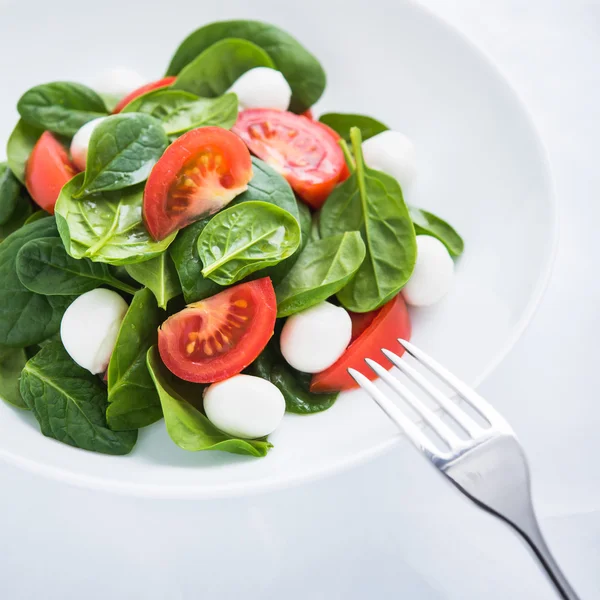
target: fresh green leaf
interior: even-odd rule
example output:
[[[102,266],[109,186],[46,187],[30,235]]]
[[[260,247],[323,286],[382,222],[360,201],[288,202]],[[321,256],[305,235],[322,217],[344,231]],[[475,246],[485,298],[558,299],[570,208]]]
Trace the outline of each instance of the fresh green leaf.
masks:
[[[430,212],[411,207],[410,214],[417,235],[429,235],[435,237],[444,244],[452,256],[457,257],[463,253],[464,249],[464,241],[451,225]]]
[[[21,397],[20,388],[20,379],[21,373],[27,361],[27,356],[25,350],[21,348],[12,348],[0,346],[0,398],[16,407],[24,409],[29,409]]]
[[[300,245],[301,235],[299,224],[295,217],[288,212],[269,203],[252,201],[243,203],[224,210],[213,217],[202,231],[198,240],[198,253],[203,265],[202,275],[222,285],[230,285],[256,271],[275,264],[292,255]]]
[[[19,229],[31,219],[33,210],[32,204],[26,191],[23,188],[17,199],[15,207],[9,219],[4,224],[0,225],[0,242],[6,238],[11,234]],[[43,213],[46,217],[49,214],[44,211],[38,211]]]
[[[24,93],[18,101],[17,108],[21,118],[33,126],[69,137],[73,136],[85,123],[108,114],[105,104],[99,95],[89,88],[78,83],[68,82],[53,82],[36,86]]]
[[[45,346],[25,365],[21,378],[20,389],[22,397],[38,421],[43,434],[75,447],[106,454],[117,455],[129,454],[135,444],[138,431],[114,432],[106,426],[107,391],[100,379],[75,363],[58,340]]]
[[[117,265],[136,263],[151,259],[165,251],[175,237],[176,233],[159,242],[155,242],[148,233],[143,223],[142,216],[143,186],[139,185],[122,190],[93,194],[81,200],[74,199],[74,193],[80,188],[84,177],[82,173],[75,177],[63,187],[55,207],[55,213],[59,232],[68,254],[76,259],[87,258],[93,261]]]
[[[351,136],[356,162],[356,169],[344,183],[336,187],[323,206],[320,216],[320,232],[324,238],[350,231],[360,231],[366,246],[366,257],[353,278],[336,296],[345,308],[354,312],[368,312],[381,306],[395,296],[406,283],[413,272],[417,254],[415,232],[398,182],[389,175],[366,167],[362,155],[360,130],[352,127]]]
[[[12,172],[19,180],[23,184],[25,184],[25,170],[27,161],[36,143],[43,132],[43,129],[30,125],[23,120],[19,120],[8,140],[6,151],[8,165]]]
[[[17,206],[22,190],[20,183],[9,168],[7,163],[0,163],[0,225],[5,224],[11,217]]]
[[[26,288],[33,292],[47,296],[64,295],[80,295],[103,285],[107,285],[133,295],[137,290],[112,276],[107,265],[102,263],[95,263],[86,258],[80,259],[75,259],[68,255],[60,238],[52,237],[33,240],[25,244],[18,253],[16,266],[19,279]]]
[[[236,123],[238,111],[238,100],[236,95],[231,93],[215,98],[201,98],[194,94],[181,90],[169,88],[154,90],[135,99],[124,108],[122,113],[133,112],[148,114],[160,121],[167,135],[179,135],[189,130],[203,126],[216,126],[229,129]]]
[[[49,217],[52,215],[50,215],[45,211],[41,210],[37,210],[31,214],[27,218],[23,224],[28,224],[36,221],[40,219]]]
[[[152,260],[126,266],[126,270],[133,279],[150,289],[156,298],[159,307],[165,309],[169,300],[177,296],[182,292],[176,269],[170,256],[164,252]]]
[[[157,343],[159,326],[163,318],[151,291],[147,289],[142,289],[136,293],[121,325],[115,347],[112,354],[108,368],[108,407],[106,413],[108,425],[112,430],[125,430],[136,429],[149,425],[162,418],[161,403],[146,364],[146,355],[151,346]]]
[[[386,125],[371,117],[357,114],[328,113],[320,116],[319,121],[327,125],[339,134],[346,142],[350,143],[350,128],[355,127],[360,129],[363,141],[370,138],[389,129]]]
[[[148,351],[147,360],[147,365],[159,395],[167,430],[172,440],[180,447],[187,451],[218,450],[234,453],[259,457],[265,456],[272,445],[265,440],[254,440],[236,439],[217,429],[202,412],[197,409],[176,390],[175,378],[162,363],[156,345]],[[194,386],[198,389],[197,396],[201,397],[203,386]]]
[[[340,234],[314,242],[309,242],[290,271],[276,288],[278,310],[277,317],[288,316],[313,306],[335,294],[349,282],[361,265],[365,257],[365,245],[358,231]]]
[[[251,42],[241,39],[227,38],[215,43],[206,49],[182,69],[172,87],[177,90],[183,90],[208,98],[219,96],[225,93],[240,76],[249,70],[258,67],[267,67],[274,68],[274,63],[264,50]]]
[[[290,110],[301,114],[316,102],[322,94],[326,85],[325,73],[317,59],[294,38],[274,25],[253,20],[231,20],[212,23],[198,29],[189,35],[178,48],[167,70],[167,75],[177,75],[199,55],[214,44],[226,38],[237,38],[249,41],[264,49],[275,64],[275,68],[281,72],[289,83],[293,93]]]
[[[224,288],[211,280],[202,276],[202,263],[198,255],[197,241],[204,228],[211,219],[207,218],[192,224],[180,231],[176,239],[170,247],[169,252],[177,270],[185,299],[187,303],[195,302],[218,293]],[[299,220],[304,235],[306,223],[310,224],[310,210],[297,201],[291,188],[285,179],[267,164],[259,159],[252,157],[253,169],[253,177],[248,185],[248,189],[233,200],[229,205],[230,207],[249,201],[258,201],[267,202],[286,210]],[[283,277],[296,257],[292,256],[274,267],[263,272],[264,275],[269,275],[275,281]]]
[[[150,115],[138,113],[121,113],[105,118],[93,131],[89,144],[85,177],[79,190],[73,196],[78,199],[97,192],[117,190],[145,181],[154,165],[162,155],[168,144],[168,139],[159,121]]]
[[[279,340],[274,338],[247,370],[248,374],[263,378],[275,385],[283,394],[286,404],[286,411],[301,414],[309,414],[324,411],[331,407],[337,398],[338,393],[315,394],[310,392],[310,383],[312,376],[294,369],[284,360],[278,348]]]
[[[16,266],[18,252],[28,242],[39,238],[58,237],[55,220],[49,217],[24,226],[13,233],[0,244],[0,316],[0,344],[13,347],[24,347],[36,344],[48,338],[58,331],[63,313],[74,298],[69,296],[45,296],[33,293],[23,286],[18,278]]]

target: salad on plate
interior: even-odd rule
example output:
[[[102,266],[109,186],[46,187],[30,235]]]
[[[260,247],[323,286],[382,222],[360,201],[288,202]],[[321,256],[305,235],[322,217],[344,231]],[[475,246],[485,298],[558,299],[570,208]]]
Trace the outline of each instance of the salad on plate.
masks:
[[[411,337],[408,305],[427,306],[441,299],[453,283],[454,261],[463,252],[463,240],[441,217],[406,203],[416,171],[415,147],[405,135],[364,114],[326,113],[316,119],[311,108],[325,91],[325,74],[317,59],[295,39],[274,25],[241,20],[211,23],[191,33],[177,49],[163,78],[149,82],[129,69],[117,68],[100,75],[93,86],[56,80],[27,90],[16,104],[20,117],[7,143],[7,161],[0,164],[0,398],[17,408],[31,411],[44,435],[78,448],[114,455],[128,454],[137,442],[138,430],[163,419],[171,440],[186,451],[217,450],[262,457],[273,447],[267,439],[288,412],[308,415],[330,409],[341,392],[356,387],[346,370],[351,367],[374,379],[363,359],[370,357],[385,362],[380,347],[400,348],[395,339]]]

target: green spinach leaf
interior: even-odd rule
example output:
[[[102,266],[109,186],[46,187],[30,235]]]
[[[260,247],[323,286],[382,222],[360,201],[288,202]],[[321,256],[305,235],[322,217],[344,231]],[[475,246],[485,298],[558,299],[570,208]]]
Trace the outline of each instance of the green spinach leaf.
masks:
[[[338,396],[337,392],[333,393],[317,394],[310,392],[310,383],[312,375],[295,370],[284,360],[278,348],[279,340],[274,337],[255,361],[247,368],[247,373],[267,380],[274,384],[283,394],[286,404],[286,411],[299,414],[310,414],[326,410],[333,405]]]
[[[365,257],[365,245],[358,231],[340,234],[314,242],[309,242],[290,271],[276,288],[278,309],[277,316],[282,317],[299,312],[317,304],[335,294],[347,284],[359,268]]]
[[[37,210],[31,214],[27,218],[23,224],[28,224],[43,218],[46,218],[51,216],[46,212],[42,210]]]
[[[349,179],[335,189],[329,197],[321,210],[319,227],[323,237],[328,237],[349,231],[360,231],[366,246],[366,257],[353,278],[336,296],[345,308],[354,312],[368,312],[381,306],[395,296],[406,283],[413,271],[417,254],[415,232],[398,182],[389,175],[366,167],[362,156],[360,131],[353,127],[350,133],[357,166]]]
[[[445,221],[430,212],[411,207],[410,214],[417,235],[429,235],[435,237],[445,245],[451,255],[458,258],[464,252],[464,241],[452,226]]]
[[[16,407],[24,409],[29,409],[21,397],[20,388],[20,379],[21,373],[27,361],[27,356],[25,350],[21,348],[18,349],[0,346],[0,398]]]
[[[151,259],[165,251],[175,237],[176,233],[159,242],[155,242],[148,233],[143,223],[142,216],[143,186],[139,185],[125,189],[89,195],[82,200],[76,200],[73,195],[81,186],[84,176],[82,172],[65,185],[61,191],[55,209],[55,213],[59,232],[68,254],[76,259],[87,258],[93,261],[117,265],[136,263]]]
[[[54,82],[35,86],[24,93],[18,101],[17,108],[21,118],[33,126],[59,134],[71,137],[86,123],[92,120],[108,114],[105,104],[99,95],[89,88],[78,83],[66,82]]]
[[[145,181],[154,165],[162,155],[168,144],[168,139],[159,121],[150,115],[138,113],[121,113],[106,118],[94,129],[89,144],[85,176],[80,189],[73,195],[76,199],[103,191],[118,190]]]
[[[264,49],[269,55],[278,70],[284,75],[293,92],[290,110],[301,114],[321,97],[326,85],[326,76],[318,60],[294,38],[284,31],[271,24],[250,20],[230,20],[213,23],[200,28],[189,35],[178,48],[167,70],[167,75],[176,75],[200,54],[214,44],[226,38],[238,38],[247,40]]]
[[[238,111],[238,100],[236,94],[230,93],[214,98],[201,98],[194,94],[182,90],[168,89],[154,90],[135,99],[123,109],[122,113],[133,112],[149,114],[160,121],[167,135],[180,135],[189,130],[203,126],[216,126],[229,129],[236,123]]]
[[[156,298],[159,307],[165,309],[169,300],[177,296],[182,292],[176,269],[171,258],[168,253],[164,252],[152,260],[126,266],[127,273],[136,281],[149,288]]]
[[[161,403],[146,364],[146,355],[151,346],[157,343],[158,328],[163,318],[151,291],[147,289],[142,289],[136,293],[121,325],[115,347],[110,360],[108,370],[108,407],[106,413],[108,425],[112,430],[124,430],[137,429],[151,424],[162,418]]]
[[[112,276],[107,265],[102,263],[95,263],[87,259],[75,259],[68,255],[60,238],[52,237],[33,240],[25,244],[18,253],[16,266],[19,279],[24,286],[30,291],[48,296],[63,295],[79,295],[103,285],[108,285],[129,294],[135,294],[136,289],[124,283]]]
[[[0,244],[0,311],[0,344],[13,347],[24,347],[36,344],[48,338],[58,331],[63,313],[74,298],[70,296],[45,296],[33,293],[23,286],[18,277],[16,266],[18,252],[28,242],[39,238],[58,237],[54,218],[46,218],[26,225],[14,232]]]
[[[19,229],[32,218],[33,210],[32,203],[27,192],[21,188],[21,192],[17,198],[15,207],[10,217],[4,224],[0,225],[0,242],[6,238],[11,234]],[[44,211],[37,211],[46,216],[49,214]]]
[[[22,184],[25,184],[25,171],[27,161],[36,143],[44,130],[31,125],[21,119],[15,127],[8,140],[6,151],[8,165],[12,172]]]
[[[202,275],[222,285],[230,285],[258,270],[276,264],[293,254],[301,243],[301,232],[297,219],[287,211],[268,203],[251,201],[228,208],[214,216],[202,231],[198,240],[198,254],[204,266]]]
[[[43,434],[62,442],[83,449],[113,455],[129,454],[137,439],[137,431],[115,432],[106,427],[107,390],[100,379],[75,363],[58,340],[46,345],[25,365],[21,378],[20,389],[23,399],[38,421]]]
[[[190,403],[177,391],[173,375],[163,366],[156,345],[149,350],[147,357],[147,365],[159,395],[167,430],[172,440],[180,447],[187,451],[219,450],[237,454],[248,455],[259,457],[265,456],[272,446],[267,440],[254,440],[236,439],[219,430],[209,421],[207,417]],[[195,386],[198,390],[198,399],[202,392],[202,386]]]
[[[21,184],[9,168],[7,163],[0,163],[0,225],[5,224],[11,217],[15,210],[22,192]]]
[[[249,70],[258,67],[269,67],[274,68],[274,63],[263,49],[251,42],[243,39],[227,38],[215,43],[206,49],[182,69],[172,87],[177,90],[183,90],[208,98],[219,96],[225,93],[240,76]]]
[[[371,117],[357,114],[327,113],[319,117],[319,121],[327,125],[339,134],[346,142],[350,143],[350,129],[353,127],[359,127],[363,141],[390,129],[386,125]]]

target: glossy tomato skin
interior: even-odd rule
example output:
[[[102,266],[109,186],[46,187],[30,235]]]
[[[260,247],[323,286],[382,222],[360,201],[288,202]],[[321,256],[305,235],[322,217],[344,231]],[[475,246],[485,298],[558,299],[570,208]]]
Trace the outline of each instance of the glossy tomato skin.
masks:
[[[120,100],[113,110],[113,114],[116,114],[122,111],[125,106],[135,99],[142,95],[151,91],[172,85],[177,78],[174,76],[170,76],[144,85],[136,89]]]
[[[353,319],[353,339],[343,355],[330,367],[324,371],[313,376],[311,383],[310,390],[317,393],[348,390],[359,387],[347,372],[347,368],[354,368],[371,380],[376,379],[376,375],[364,362],[365,357],[375,360],[388,369],[392,368],[392,364],[381,352],[381,348],[387,348],[399,355],[404,354],[404,348],[397,342],[397,338],[410,339],[411,333],[411,326],[407,308],[400,294],[377,311],[369,324],[372,313],[366,313],[367,317],[358,318],[356,328]],[[362,328],[356,339],[354,336]]]
[[[339,146],[339,140],[343,138],[333,129],[324,123],[317,121],[313,121],[318,125],[330,134],[335,140]],[[338,179],[338,183],[345,181],[350,175],[350,171],[344,158],[344,164]]]
[[[25,176],[27,189],[33,200],[43,209],[54,215],[54,208],[62,187],[77,174],[77,170],[70,160],[67,151],[57,139],[50,132],[46,131],[39,138],[27,162]]]
[[[241,112],[235,125],[232,130],[240,136],[254,154],[269,164],[286,178],[294,190],[306,204],[315,209],[320,208],[337,183],[345,164],[342,151],[334,138],[319,124],[303,116],[284,111],[269,109],[249,109]]]
[[[310,120],[314,120],[314,116],[312,111],[309,107],[303,114],[302,112],[302,115]]]
[[[257,358],[273,334],[277,310],[275,293],[269,277],[260,279],[230,287],[216,295],[191,305],[170,317],[159,329],[158,346],[161,358],[166,367],[179,378],[196,383],[211,383],[224,380],[239,373]]]
[[[148,231],[155,240],[162,240],[175,231],[199,219],[213,214],[225,206],[236,196],[245,191],[252,176],[252,166],[250,153],[240,138],[229,131],[218,127],[202,127],[187,132],[172,143],[151,171],[144,191],[143,216]]]

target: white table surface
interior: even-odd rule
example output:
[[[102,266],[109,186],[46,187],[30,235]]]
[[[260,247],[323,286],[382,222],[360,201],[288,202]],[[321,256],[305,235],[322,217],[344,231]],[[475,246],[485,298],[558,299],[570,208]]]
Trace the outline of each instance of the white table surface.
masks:
[[[506,527],[469,505],[403,444],[381,458],[333,478],[266,495],[217,501],[150,501],[66,487],[0,463],[0,599],[59,599],[172,600],[204,598],[357,599],[367,598],[540,600],[556,598],[519,540]],[[552,282],[536,318],[511,354],[480,389],[491,400],[502,397],[504,409],[526,448],[533,471],[535,500],[548,540],[584,600],[600,597],[600,446],[600,408],[594,375],[598,368],[598,307],[600,303],[598,225],[600,221],[600,174],[598,152],[600,128],[600,3],[592,0],[427,0],[424,4],[447,19],[485,50],[512,82],[528,106],[550,153],[561,206],[561,241]]]

